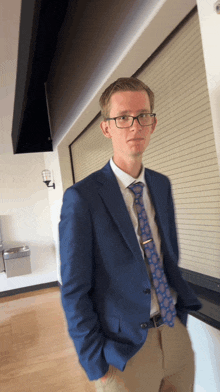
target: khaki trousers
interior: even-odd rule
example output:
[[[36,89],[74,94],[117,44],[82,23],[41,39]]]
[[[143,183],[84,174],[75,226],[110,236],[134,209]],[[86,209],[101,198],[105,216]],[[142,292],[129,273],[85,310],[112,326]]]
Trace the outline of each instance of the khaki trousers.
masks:
[[[186,328],[176,316],[175,325],[173,328],[163,325],[157,328],[153,328],[149,329],[148,335],[145,343],[142,347],[128,362],[123,372],[110,365],[109,369],[107,373],[108,376],[105,382],[101,379],[94,381],[97,392],[189,392],[193,392],[194,376],[194,354],[188,332]]]

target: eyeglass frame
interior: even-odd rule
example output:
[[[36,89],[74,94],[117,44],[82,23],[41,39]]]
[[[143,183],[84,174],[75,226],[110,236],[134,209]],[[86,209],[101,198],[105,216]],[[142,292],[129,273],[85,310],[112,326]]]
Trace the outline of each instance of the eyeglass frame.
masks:
[[[144,125],[140,124],[139,120],[139,116],[140,116],[144,113],[140,113],[139,115],[134,117],[134,116],[129,115],[126,117],[132,117],[133,119],[132,124],[130,126],[122,127],[118,127],[116,121],[119,118],[123,116],[119,116],[112,118],[106,118],[105,121],[114,120],[115,120],[115,124],[118,129],[129,128],[133,125],[135,119],[137,119],[138,122],[140,126],[150,126],[154,124],[155,122],[156,113],[146,113],[144,114],[149,114],[152,118],[152,116],[154,117],[154,121],[153,123],[148,125]]]

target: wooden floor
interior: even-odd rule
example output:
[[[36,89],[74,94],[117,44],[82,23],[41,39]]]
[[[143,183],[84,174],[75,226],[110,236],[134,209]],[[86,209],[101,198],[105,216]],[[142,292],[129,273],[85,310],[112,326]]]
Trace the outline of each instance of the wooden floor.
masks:
[[[83,370],[79,364],[75,350],[72,342],[68,335],[64,314],[61,306],[59,288],[52,288],[25,294],[20,294],[12,297],[0,298],[0,392],[55,392],[59,391],[72,392],[95,392],[93,383],[89,382]]]

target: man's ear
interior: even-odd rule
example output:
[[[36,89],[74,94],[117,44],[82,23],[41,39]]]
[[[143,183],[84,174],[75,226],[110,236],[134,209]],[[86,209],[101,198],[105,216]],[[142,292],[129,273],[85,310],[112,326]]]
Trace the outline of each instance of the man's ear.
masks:
[[[155,116],[155,121],[153,125],[151,131],[151,135],[153,133],[157,125],[157,121],[158,122],[156,117]]]
[[[109,122],[107,121],[103,121],[100,123],[100,127],[102,131],[104,136],[108,138],[111,138],[112,137],[110,131]]]

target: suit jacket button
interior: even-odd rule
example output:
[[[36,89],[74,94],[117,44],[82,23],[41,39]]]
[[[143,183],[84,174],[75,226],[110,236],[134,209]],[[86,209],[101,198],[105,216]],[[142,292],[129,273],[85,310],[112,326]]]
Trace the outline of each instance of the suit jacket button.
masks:
[[[150,294],[151,292],[152,291],[148,288],[142,291],[146,294]]]
[[[147,323],[143,323],[140,325],[142,329],[146,329],[148,325]]]

